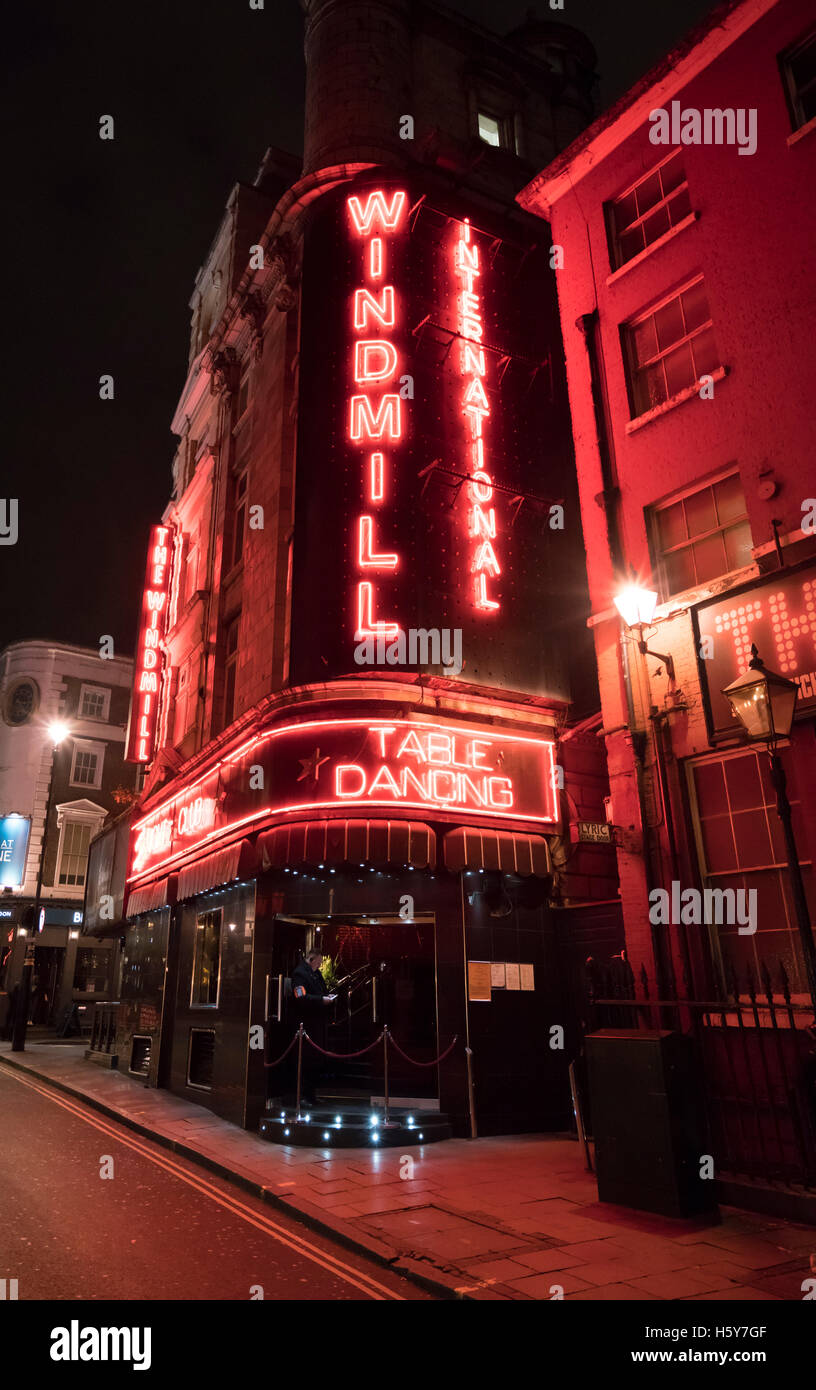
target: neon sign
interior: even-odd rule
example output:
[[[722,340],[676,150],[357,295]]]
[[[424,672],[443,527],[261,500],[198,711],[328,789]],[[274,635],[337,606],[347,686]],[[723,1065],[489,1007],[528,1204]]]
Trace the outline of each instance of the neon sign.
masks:
[[[811,567],[797,573],[775,574],[764,583],[699,606],[695,611],[701,681],[707,692],[712,729],[734,731],[734,720],[729,703],[721,693],[722,689],[747,669],[751,656],[751,647],[754,643],[766,665],[798,683],[800,692],[796,709],[816,708],[816,570]]]
[[[385,500],[386,482],[391,453],[383,449],[371,450],[371,444],[396,445],[402,440],[403,424],[400,394],[392,389],[399,369],[399,355],[393,342],[386,336],[372,338],[371,333],[392,333],[397,326],[397,301],[393,284],[374,285],[355,288],[352,304],[352,322],[355,333],[363,334],[353,344],[353,380],[357,389],[350,395],[348,430],[350,442],[364,449],[363,491],[368,507],[379,507]],[[374,576],[392,574],[399,566],[400,555],[383,549],[376,539],[377,517],[373,511],[359,515],[353,524],[353,545],[357,569],[366,573],[356,584],[355,641],[378,636],[391,639],[399,634],[399,623],[378,617],[378,586]],[[387,236],[401,231],[407,208],[407,193],[403,190],[394,191],[388,200],[383,190],[372,191],[364,199],[352,195],[346,202],[352,228],[362,242],[363,274],[369,285],[382,279],[386,271]]]
[[[173,867],[195,847],[200,850],[216,841],[250,831],[271,817],[323,810],[385,808],[396,814],[464,815],[475,824],[485,816],[491,821],[551,824],[558,820],[553,742],[545,738],[512,735],[473,727],[401,719],[381,720],[358,718],[346,720],[316,720],[269,730],[256,737],[136,823],[131,879]],[[263,789],[251,791],[249,769],[259,765],[264,769]]]
[[[457,316],[460,337],[460,369],[464,382],[462,409],[467,421],[468,443],[467,459],[468,485],[468,534],[471,541],[471,573],[473,577],[473,601],[476,608],[484,612],[496,611],[501,605],[494,596],[493,581],[501,575],[501,569],[494,545],[497,533],[495,507],[487,505],[493,501],[494,485],[487,467],[485,425],[490,415],[490,407],[485,388],[486,364],[482,302],[477,283],[482,274],[479,245],[471,240],[470,220],[464,219],[454,250],[454,267],[461,286],[456,298]]]
[[[166,628],[171,566],[169,539],[172,528],[156,525],[151,531],[142,609],[142,622],[137,645],[133,697],[125,760],[140,763],[150,763],[154,754],[162,668],[162,639]]]

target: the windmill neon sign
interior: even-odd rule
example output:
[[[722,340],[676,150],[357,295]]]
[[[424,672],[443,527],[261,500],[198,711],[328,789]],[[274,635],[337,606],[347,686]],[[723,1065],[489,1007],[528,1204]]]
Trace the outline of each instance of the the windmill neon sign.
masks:
[[[349,402],[349,440],[363,450],[363,490],[367,507],[354,521],[353,555],[360,577],[356,583],[355,640],[396,638],[400,630],[398,622],[380,617],[378,576],[392,575],[399,565],[400,555],[384,549],[377,538],[379,509],[385,501],[394,446],[402,440],[403,424],[400,394],[393,389],[399,368],[399,354],[389,335],[397,330],[399,306],[393,285],[380,283],[386,272],[388,239],[404,228],[408,201],[405,190],[393,191],[388,198],[383,190],[374,190],[363,197],[349,196],[347,205],[352,227],[362,244],[364,285],[354,290],[352,320],[356,337],[353,347],[353,389]]]

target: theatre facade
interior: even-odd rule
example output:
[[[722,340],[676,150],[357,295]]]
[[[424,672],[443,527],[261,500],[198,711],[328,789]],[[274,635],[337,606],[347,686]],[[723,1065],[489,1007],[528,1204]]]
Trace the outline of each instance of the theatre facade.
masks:
[[[513,147],[475,149],[485,77],[474,76],[438,158],[399,143],[404,44],[414,44],[415,109],[433,111],[430,50],[492,55],[492,84],[529,67],[531,105],[549,103],[545,51],[555,29],[573,57],[558,100],[585,101],[587,44],[565,26],[542,25],[502,41],[428,5],[426,33],[407,32],[395,4],[391,37],[363,29],[382,88],[357,94],[354,120],[331,105],[332,66],[347,39],[338,6],[307,5],[307,133],[304,166],[270,152],[253,186],[238,185],[196,285],[188,376],[173,426],[180,438],[172,500],[150,536],[128,753],[147,768],[144,789],[132,819],[124,915],[124,965],[114,1044],[121,1068],[253,1129],[291,1102],[293,1089],[291,973],[308,951],[320,949],[332,994],[318,1091],[325,1104],[411,1107],[442,1135],[565,1127],[571,1112],[568,1066],[579,1040],[579,965],[584,955],[621,949],[618,893],[603,803],[607,788],[586,615],[588,603],[549,241],[512,200],[525,175],[519,127],[502,124]],[[528,110],[530,158],[550,123]],[[386,1025],[393,1042],[387,1062],[377,1041]]]

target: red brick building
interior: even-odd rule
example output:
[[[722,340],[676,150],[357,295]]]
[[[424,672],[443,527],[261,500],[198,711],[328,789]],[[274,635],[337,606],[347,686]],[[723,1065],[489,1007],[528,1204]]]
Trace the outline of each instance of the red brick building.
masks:
[[[816,855],[816,555],[812,407],[814,299],[812,229],[816,212],[816,45],[813,10],[805,0],[742,0],[720,6],[706,22],[542,171],[519,196],[520,205],[546,219],[564,258],[556,273],[570,400],[610,783],[627,946],[632,966],[700,999],[762,986],[767,966],[779,998],[783,966],[795,998],[808,998],[782,834],[764,748],[749,746],[720,691],[747,667],[752,641],[769,667],[799,682],[798,714],[784,755],[798,851],[814,918],[813,865]],[[650,925],[648,894],[671,885],[756,890],[757,931],[740,932],[737,923]],[[644,656],[613,600],[632,578],[658,595]]]
[[[369,1044],[385,1022],[411,1059],[390,1061],[389,1093],[480,1133],[565,1124],[570,1112],[567,1063],[577,1037],[576,1003],[570,991],[580,947],[621,942],[613,852],[603,843],[577,844],[571,823],[604,821],[605,780],[579,532],[562,523],[578,510],[549,246],[537,221],[513,200],[526,181],[590,120],[594,53],[582,35],[563,25],[531,22],[501,40],[434,4],[309,1],[306,8],[307,112],[303,164],[271,150],[252,186],[238,186],[196,283],[188,374],[172,427],[179,436],[173,497],[151,540],[130,753],[149,767],[132,832],[122,1002],[116,1035],[120,1066],[245,1124],[271,1123],[266,1101],[283,1098],[288,1134],[287,1073],[268,1067],[292,1036],[286,981],[306,950],[321,946],[340,978],[331,1049],[344,1054]],[[321,1092],[333,1105],[350,1092],[367,1105],[385,1089],[378,1054],[324,1079]],[[568,1039],[561,1049],[544,1046],[554,1024]]]

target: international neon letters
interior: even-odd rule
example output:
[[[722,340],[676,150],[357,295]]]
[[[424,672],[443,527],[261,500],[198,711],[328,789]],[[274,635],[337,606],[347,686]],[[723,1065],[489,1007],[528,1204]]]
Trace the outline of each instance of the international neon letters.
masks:
[[[470,562],[473,604],[485,614],[498,610],[500,605],[496,596],[495,581],[502,573],[495,544],[497,534],[495,508],[485,505],[493,501],[494,487],[487,460],[486,425],[491,413],[485,385],[486,375],[483,308],[480,287],[482,268],[479,244],[472,240],[470,222],[465,218],[455,245],[454,268],[458,283],[456,314],[459,334],[460,370],[464,386],[461,399],[467,434],[466,462],[468,478],[468,534],[471,541]]]

